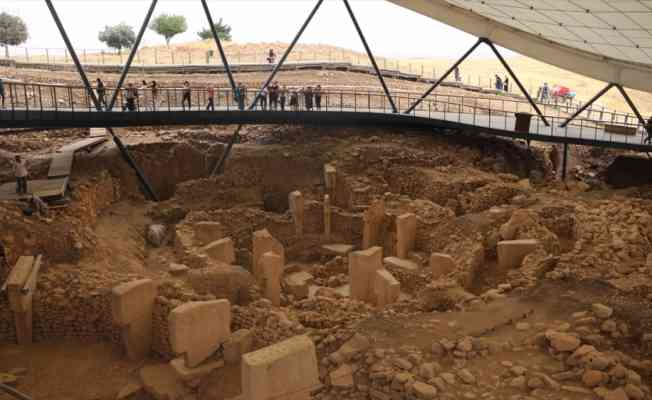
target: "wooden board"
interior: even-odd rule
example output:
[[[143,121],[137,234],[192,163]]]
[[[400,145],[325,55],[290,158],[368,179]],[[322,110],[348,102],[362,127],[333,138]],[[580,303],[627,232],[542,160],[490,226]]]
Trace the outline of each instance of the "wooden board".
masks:
[[[68,151],[69,152],[57,153],[53,153],[48,174],[48,179],[59,178],[69,176],[72,168],[72,164],[74,159],[74,152]]]
[[[90,128],[89,136],[90,138],[107,137],[107,132],[106,128]]]
[[[0,185],[0,201],[5,200],[17,200],[30,198],[32,194],[42,198],[63,197],[65,193],[68,183],[68,177],[63,178],[60,178],[44,180],[36,180],[28,181],[27,190],[28,193],[24,195],[19,195],[15,193],[16,186],[15,182],[10,182]]]

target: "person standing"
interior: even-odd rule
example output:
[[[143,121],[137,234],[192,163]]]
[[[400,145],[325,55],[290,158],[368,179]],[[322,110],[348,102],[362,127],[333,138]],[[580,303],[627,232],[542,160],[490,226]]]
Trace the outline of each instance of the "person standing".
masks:
[[[275,64],[276,59],[276,55],[273,49],[269,49],[267,60],[269,64]]]
[[[149,86],[146,80],[142,80],[139,90],[142,94],[143,98],[143,105],[145,110],[149,110],[149,95],[148,97]]]
[[[290,95],[290,104],[289,104],[293,111],[298,111],[299,106],[298,101],[299,103],[299,97],[298,93],[296,89],[293,89]]]
[[[0,76],[0,89],[1,107],[4,108],[5,106],[5,91],[3,79]]]
[[[502,90],[503,88],[503,83],[501,78],[496,74],[495,77],[496,81],[495,82],[495,86],[496,90]]]
[[[96,83],[96,89],[98,100],[99,105],[104,107],[102,108],[106,109],[108,106],[106,100],[106,88],[103,82],[100,78],[97,78]]]
[[[456,82],[460,82],[462,81],[461,74],[459,68],[460,67],[456,67],[454,71],[454,75],[455,79]]]
[[[211,85],[207,90],[208,102],[206,109],[208,112],[208,110],[213,111],[215,110],[214,104],[214,100],[215,90]]]
[[[305,89],[304,93],[304,97],[305,107],[307,111],[312,111],[313,105],[313,90],[311,86],[309,86]]]
[[[278,82],[274,82],[270,87],[269,91],[270,109],[275,111],[278,110],[279,91],[279,87]]]
[[[125,97],[126,103],[123,108],[123,110],[134,111],[136,110],[136,106],[138,94],[137,90],[132,83],[128,83],[126,91],[125,89]]]
[[[16,155],[14,161],[12,162],[15,176],[16,180],[16,194],[27,194],[27,181],[28,173],[27,162],[20,155]]]
[[[267,109],[268,97],[268,91],[265,87],[260,93],[259,100],[259,105],[260,103],[261,110],[265,111]]]
[[[314,91],[314,95],[315,103],[317,110],[320,111],[321,109],[322,94],[322,90],[321,85],[318,84],[315,89]]]
[[[185,105],[188,104],[188,109],[190,110],[192,109],[191,98],[191,92],[190,83],[186,80],[183,85],[182,94],[182,107],[184,112],[186,109]]]
[[[509,92],[509,78],[507,77],[505,77],[503,87],[503,89],[505,92]]]
[[[652,115],[647,121],[645,128],[647,136],[643,143],[645,143],[649,144],[652,140]]]
[[[285,86],[284,85],[280,91],[280,103],[281,111],[285,111],[286,98],[287,94],[287,87]]]
[[[156,81],[152,79],[150,86],[151,93],[152,107],[152,111],[156,111],[158,103],[158,86]]]

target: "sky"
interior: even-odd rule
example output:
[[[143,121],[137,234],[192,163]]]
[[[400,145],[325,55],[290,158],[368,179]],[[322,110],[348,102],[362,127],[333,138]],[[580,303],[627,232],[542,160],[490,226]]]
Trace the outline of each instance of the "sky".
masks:
[[[451,58],[462,55],[477,40],[473,36],[383,0],[350,0],[351,5],[375,55],[392,58]],[[215,22],[221,18],[232,27],[233,40],[237,42],[290,42],[315,4],[315,0],[208,0]],[[107,48],[96,38],[105,25],[113,25],[124,22],[132,26],[137,31],[146,14],[151,1],[135,0],[52,0],[75,48],[102,49]],[[360,40],[341,0],[326,0],[301,39],[301,43],[319,43],[333,45],[360,51],[364,50]],[[0,11],[20,16],[28,25],[30,40],[21,46],[33,48],[64,48],[63,42],[43,0],[0,0]],[[197,32],[207,26],[200,0],[160,0],[153,17],[163,13],[184,15],[188,22],[188,31],[173,38],[173,43],[198,40]],[[165,44],[163,38],[148,30],[143,39],[143,46]],[[490,50],[482,45],[474,57],[490,57]],[[513,55],[508,51],[504,51],[505,56]]]

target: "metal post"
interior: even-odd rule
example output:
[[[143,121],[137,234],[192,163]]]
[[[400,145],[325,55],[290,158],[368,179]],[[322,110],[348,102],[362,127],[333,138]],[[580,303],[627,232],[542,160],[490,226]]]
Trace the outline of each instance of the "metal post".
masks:
[[[481,40],[485,42],[491,49],[497,57],[503,66],[508,72],[512,78],[516,83],[521,91],[525,96],[531,105],[535,110],[542,120],[546,126],[551,126],[537,105],[531,97],[528,92],[514,73],[511,68],[504,59],[495,46],[489,39],[483,38]]]
[[[215,28],[213,20],[206,0],[201,0],[208,22],[219,52],[229,80],[232,90],[235,92],[237,88],[225,53],[217,32]]]
[[[69,50],[75,64],[77,70],[83,82],[86,89],[89,93],[94,104],[97,110],[101,112],[101,105],[95,93],[92,88],[85,72],[79,61],[79,60],[59,17],[52,3],[52,0],[45,0],[46,3],[68,50]],[[135,162],[120,139],[115,133],[111,127],[107,127],[108,132],[110,133],[116,145],[127,162],[135,171],[148,196],[155,201],[159,200],[140,168]]]
[[[610,83],[604,88],[590,100],[581,107],[570,117],[563,122],[559,127],[564,128],[579,115],[583,112],[606,93],[606,92],[610,90],[614,85],[613,83]]]
[[[467,52],[436,81],[423,95],[404,112],[405,114],[409,114],[424,100],[459,66],[483,41],[482,39],[479,39]]]
[[[263,90],[267,88],[274,78],[284,63],[305,30],[318,10],[322,4],[324,0],[319,0],[315,6],[289,46],[286,50],[279,62],[274,69],[266,81],[261,88],[257,93],[248,109],[248,110],[252,110],[256,105]]]
[[[212,170],[210,175],[213,176],[219,173],[223,172],[224,165],[229,155],[232,148],[236,141],[239,137],[239,133],[243,125],[239,125],[236,129],[230,140],[224,153],[219,161]]]
[[[33,400],[28,396],[3,383],[0,383],[0,391],[2,391],[12,396],[17,399],[22,400]]]
[[[107,108],[107,111],[111,111],[113,108],[117,99],[119,92],[123,85],[139,47],[141,41],[146,29],[147,29],[150,20],[158,1],[159,0],[152,0],[150,7],[146,16],[144,20],[135,42],[132,46],[127,62],[124,66],[121,74],[110,102]]]
[[[562,181],[564,181],[565,183],[567,171],[568,146],[568,143],[564,143],[564,150],[562,166]]]
[[[348,0],[343,0],[344,3],[357,31],[364,46],[368,56],[380,81],[380,82],[392,108],[394,113],[398,113],[398,110],[394,102],[380,70],[373,54],[359,25],[359,24],[351,7]]]
[[[616,87],[623,96],[630,107],[636,116],[639,121],[640,124],[645,127],[646,126],[646,122],[642,115],[640,113],[637,107],[636,107],[631,99],[623,87],[619,84],[615,84]]]

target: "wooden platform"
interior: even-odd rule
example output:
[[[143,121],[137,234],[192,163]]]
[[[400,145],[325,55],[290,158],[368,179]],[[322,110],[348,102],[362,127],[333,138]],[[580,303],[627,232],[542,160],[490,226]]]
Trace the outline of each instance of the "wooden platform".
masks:
[[[74,158],[74,152],[70,151],[66,152],[58,153],[53,153],[48,174],[48,179],[53,179],[65,177],[69,176],[71,171],[72,165]]]
[[[11,182],[0,185],[0,201],[26,199],[34,195],[44,199],[53,198],[61,198],[64,196],[68,183],[68,177],[44,180],[34,180],[28,181],[27,188],[27,194],[23,195],[16,194],[16,182]]]

